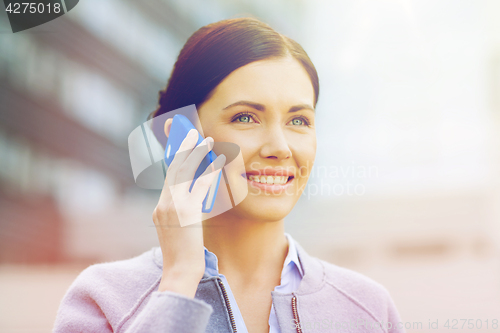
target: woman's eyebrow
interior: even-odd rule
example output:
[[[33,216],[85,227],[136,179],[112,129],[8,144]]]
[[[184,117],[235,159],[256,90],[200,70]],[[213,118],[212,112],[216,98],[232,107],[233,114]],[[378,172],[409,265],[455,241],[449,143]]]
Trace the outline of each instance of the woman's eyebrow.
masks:
[[[235,106],[239,106],[241,105],[248,106],[260,111],[265,111],[265,106],[261,104],[253,102],[245,101],[239,101],[234,103],[233,103],[223,109],[224,110],[228,109]]]
[[[234,103],[233,103],[223,109],[224,110],[228,109],[232,107],[244,105],[244,106],[248,106],[257,110],[261,111],[265,111],[265,107],[263,104],[247,101],[239,101]],[[290,108],[288,112],[296,112],[304,109],[308,109],[314,112],[315,112],[315,110],[311,105],[307,104],[298,104],[300,105],[293,106]]]
[[[292,106],[289,110],[288,112],[296,112],[301,110],[308,109],[312,111],[313,112],[315,112],[315,110],[311,105],[307,104],[299,104],[301,105]]]

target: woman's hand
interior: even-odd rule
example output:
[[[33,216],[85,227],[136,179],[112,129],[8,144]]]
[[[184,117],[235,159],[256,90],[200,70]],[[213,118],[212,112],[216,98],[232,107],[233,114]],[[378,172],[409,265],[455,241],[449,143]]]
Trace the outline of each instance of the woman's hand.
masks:
[[[197,146],[198,132],[192,129],[183,141],[180,147],[168,169],[164,184],[159,201],[153,213],[153,220],[156,226],[163,257],[163,274],[158,291],[173,291],[193,298],[200,280],[204,274],[205,266],[202,222],[202,203],[214,178],[218,176],[225,162],[225,156],[221,155],[214,161],[196,181],[190,193],[189,189],[196,171],[205,156],[213,147],[213,139],[209,136]]]

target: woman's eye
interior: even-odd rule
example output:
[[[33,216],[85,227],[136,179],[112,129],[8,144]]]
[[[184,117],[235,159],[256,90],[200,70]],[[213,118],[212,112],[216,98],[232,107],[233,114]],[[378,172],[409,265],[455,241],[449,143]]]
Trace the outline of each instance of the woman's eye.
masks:
[[[233,122],[246,123],[250,123],[255,122],[252,116],[248,114],[241,114],[239,115],[238,115],[232,120]]]
[[[292,125],[304,126],[309,126],[309,124],[307,120],[301,117],[297,117],[299,118],[295,118],[291,121]]]
[[[250,122],[251,118],[247,115],[244,115],[239,117],[238,116],[238,120],[241,122]]]

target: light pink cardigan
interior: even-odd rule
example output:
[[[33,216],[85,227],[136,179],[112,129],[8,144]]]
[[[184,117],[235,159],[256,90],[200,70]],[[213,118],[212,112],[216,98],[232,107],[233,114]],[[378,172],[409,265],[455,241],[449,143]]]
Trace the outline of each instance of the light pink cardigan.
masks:
[[[54,332],[125,332],[129,333],[168,332],[176,333],[233,332],[229,308],[217,278],[206,275],[201,280],[194,299],[172,292],[157,292],[162,273],[162,255],[159,246],[132,259],[93,265],[84,270],[73,283],[62,301],[55,321]],[[393,301],[385,288],[369,278],[353,271],[345,269],[308,255],[299,244],[295,242],[299,259],[304,271],[304,276],[296,293],[287,293],[271,292],[272,299],[279,325],[282,333],[343,332],[372,332],[398,333],[405,332]]]

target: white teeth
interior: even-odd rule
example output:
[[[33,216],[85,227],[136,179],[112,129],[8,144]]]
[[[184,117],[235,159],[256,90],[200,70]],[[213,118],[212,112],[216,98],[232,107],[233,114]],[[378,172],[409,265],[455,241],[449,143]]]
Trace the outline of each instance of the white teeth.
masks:
[[[260,184],[260,179],[258,177],[251,175],[253,176],[249,176],[248,179],[255,182],[259,182]]]
[[[266,184],[277,184],[281,185],[285,184],[288,180],[288,176],[258,176],[250,175],[249,174],[248,179],[255,182]]]

